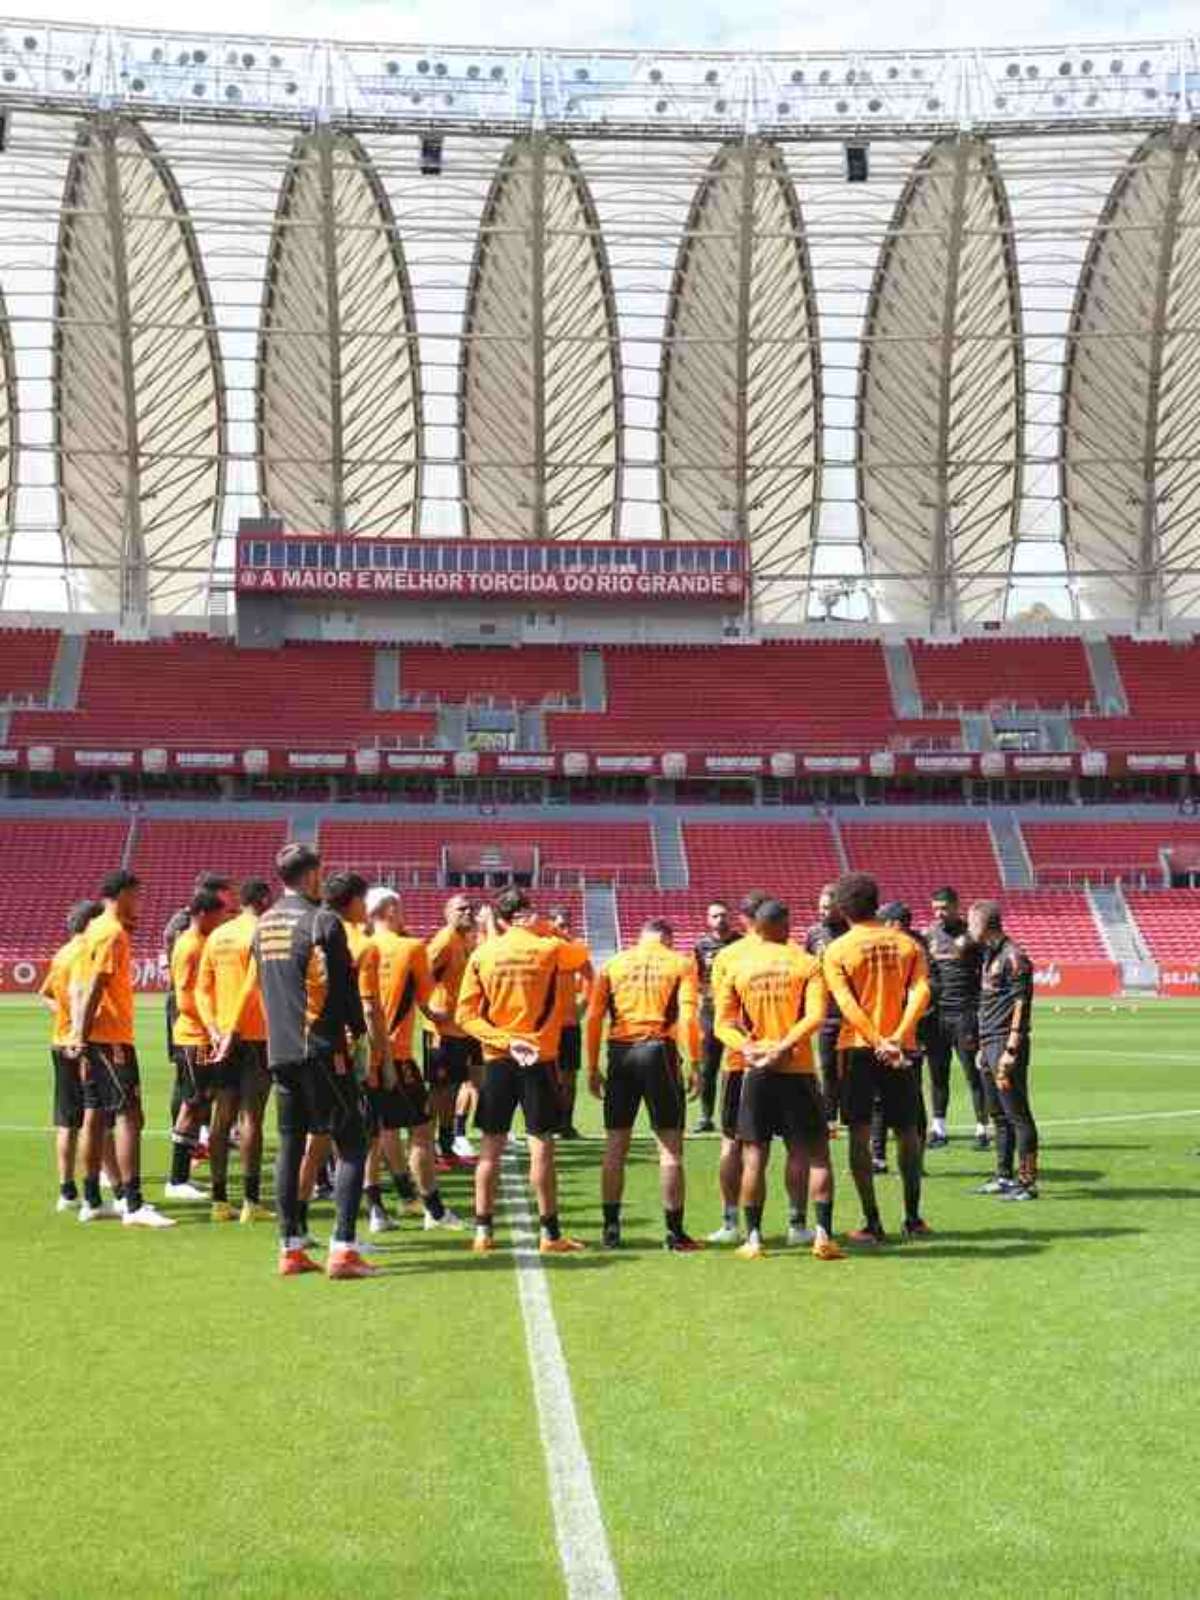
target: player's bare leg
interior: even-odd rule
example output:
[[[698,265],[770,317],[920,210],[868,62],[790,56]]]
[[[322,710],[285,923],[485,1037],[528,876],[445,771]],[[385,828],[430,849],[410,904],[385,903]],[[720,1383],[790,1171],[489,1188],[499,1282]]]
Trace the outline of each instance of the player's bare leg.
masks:
[[[486,1253],[494,1248],[493,1237],[495,1203],[498,1186],[500,1165],[507,1143],[507,1134],[486,1134],[482,1136],[474,1180],[475,1229],[473,1248],[476,1253]]]
[[[601,1174],[601,1192],[603,1219],[603,1241],[605,1248],[613,1249],[620,1245],[620,1209],[624,1188],[625,1170],[632,1139],[632,1128],[608,1130]]]
[[[747,1259],[757,1259],[765,1254],[762,1237],[762,1223],[766,1192],[766,1178],[769,1161],[770,1145],[744,1143],[741,1147],[741,1179],[740,1198],[745,1220],[746,1240],[737,1253]]]
[[[224,1088],[219,1090],[212,1105],[209,1136],[212,1215],[214,1221],[235,1221],[237,1216],[228,1202],[228,1166],[231,1131],[237,1116],[238,1095],[235,1089]]]

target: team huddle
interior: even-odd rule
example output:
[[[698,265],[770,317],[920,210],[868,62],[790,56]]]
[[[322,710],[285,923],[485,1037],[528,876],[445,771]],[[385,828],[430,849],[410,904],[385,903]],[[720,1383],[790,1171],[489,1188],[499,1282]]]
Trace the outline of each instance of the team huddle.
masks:
[[[586,1247],[560,1226],[556,1144],[572,1137],[578,1076],[603,1105],[602,1246],[621,1248],[623,1187],[633,1131],[643,1104],[658,1148],[665,1249],[687,1254],[705,1247],[686,1230],[683,1143],[688,1099],[699,1098],[698,1135],[720,1130],[721,1223],[705,1242],[732,1245],[743,1259],[762,1258],[769,1158],[776,1138],[784,1144],[789,1246],[805,1246],[821,1262],[846,1258],[834,1232],[835,1182],[829,1143],[844,1124],[862,1220],[844,1242],[869,1249],[887,1241],[874,1182],[887,1168],[887,1130],[893,1131],[903,1197],[902,1238],[929,1235],[920,1202],[925,1151],[946,1145],[951,1059],[957,1052],[973,1099],[977,1148],[995,1147],[996,1171],[980,1192],[1019,1202],[1037,1198],[1038,1135],[1029,1100],[1032,966],[1006,934],[996,902],[976,901],[964,919],[952,889],[935,893],[931,928],[915,933],[907,906],[881,906],[875,880],[853,872],[822,890],[816,923],[795,940],[788,907],[765,892],[746,895],[736,913],[715,900],[693,952],[675,950],[671,923],[656,917],[598,972],[564,910],[539,917],[526,891],[512,887],[478,910],[464,893],[449,898],[444,924],[428,942],[407,932],[399,894],[349,871],[322,876],[318,852],[295,842],[277,856],[278,897],[264,878],[240,884],[207,872],[163,934],[169,1048],[175,1071],[167,1200],[208,1203],[213,1223],[278,1223],[282,1276],[319,1272],[308,1209],[315,1196],[332,1198],[336,1217],[325,1271],[336,1280],[372,1277],[373,1236],[398,1226],[384,1189],[429,1229],[467,1230],[438,1188],[441,1173],[468,1169],[474,1180],[473,1252],[492,1252],[501,1162],[521,1110],[543,1254],[572,1254]],[[132,949],[142,885],[122,869],[104,879],[100,899],[75,905],[41,991],[54,1013],[52,1045],[60,1211],[77,1210],[79,1222],[162,1228],[175,1225],[142,1191],[141,1146],[144,1119],[135,1032]],[[262,1199],[263,1117],[273,1090],[277,1120],[273,1213]],[[241,1170],[241,1207],[229,1202],[229,1167],[235,1149]],[[200,1159],[209,1161],[209,1190],[192,1181]],[[927,1116],[922,1079],[927,1061],[933,1104]],[[368,1239],[358,1237],[365,1199]]]

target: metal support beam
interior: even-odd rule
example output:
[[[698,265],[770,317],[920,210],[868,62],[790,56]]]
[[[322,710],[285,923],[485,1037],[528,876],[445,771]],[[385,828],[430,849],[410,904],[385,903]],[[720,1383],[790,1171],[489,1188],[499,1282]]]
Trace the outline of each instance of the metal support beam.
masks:
[[[530,225],[531,367],[533,418],[533,498],[531,532],[533,538],[543,540],[549,536],[546,475],[547,467],[545,312],[546,222],[546,194],[545,179],[546,135],[540,131],[531,134]]]
[[[746,586],[746,624],[751,622],[755,606],[755,574],[753,568],[749,516],[749,375],[752,287],[754,264],[755,179],[759,145],[755,138],[748,134],[741,149],[735,336],[734,517],[735,536],[743,545],[749,581]]]
[[[960,275],[964,236],[965,205],[971,146],[966,139],[958,139],[956,146],[946,245],[947,257],[940,330],[937,429],[935,452],[936,481],[933,536],[930,542],[929,590],[931,627],[956,625],[957,594],[952,565],[950,470],[950,428]]]
[[[120,371],[125,439],[124,527],[120,595],[121,622],[143,623],[148,612],[148,577],[142,518],[143,513],[138,428],[138,400],[134,361],[127,246],[114,120],[106,115],[98,120],[95,132],[103,151],[105,199],[113,275],[114,322]]]
[[[1158,251],[1153,298],[1150,310],[1150,335],[1147,351],[1147,401],[1142,449],[1142,501],[1140,509],[1137,592],[1139,626],[1156,626],[1161,619],[1162,603],[1157,475],[1158,436],[1161,411],[1161,386],[1174,253],[1178,235],[1181,201],[1188,151],[1188,128],[1176,128],[1171,131],[1171,157],[1162,224],[1158,234]]]
[[[320,177],[320,198],[327,343],[329,367],[330,440],[329,483],[329,528],[334,533],[346,533],[344,478],[345,474],[341,360],[342,342],[333,150],[334,132],[326,123],[317,132],[317,149]]]

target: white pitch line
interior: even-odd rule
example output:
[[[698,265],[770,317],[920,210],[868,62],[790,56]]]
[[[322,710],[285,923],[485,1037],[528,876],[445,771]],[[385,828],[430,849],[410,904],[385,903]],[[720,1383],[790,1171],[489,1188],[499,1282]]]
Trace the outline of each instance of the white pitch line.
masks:
[[[578,1422],[567,1365],[553,1312],[547,1276],[537,1249],[537,1235],[522,1179],[511,1158],[505,1160],[501,1177],[501,1195],[513,1232],[518,1289],[559,1555],[569,1600],[620,1600],[620,1584],[610,1550],[591,1469]]]
[[[1135,1123],[1159,1120],[1174,1120],[1200,1116],[1200,1108],[1191,1109],[1137,1113],[1105,1114],[1076,1118],[1044,1119],[1036,1117],[1038,1128],[1057,1127],[1080,1127],[1104,1124]],[[967,1133],[974,1131],[974,1124],[957,1125],[953,1131]]]

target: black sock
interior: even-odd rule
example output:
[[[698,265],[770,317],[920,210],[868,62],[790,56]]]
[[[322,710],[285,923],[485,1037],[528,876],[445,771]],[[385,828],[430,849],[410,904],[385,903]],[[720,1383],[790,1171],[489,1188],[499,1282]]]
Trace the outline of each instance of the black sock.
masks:
[[[467,1132],[467,1118],[466,1114],[456,1113],[454,1120],[454,1132],[455,1138],[465,1137]]]
[[[364,1194],[370,1207],[374,1209],[381,1209],[383,1204],[382,1191],[380,1184],[369,1184],[364,1187]]]
[[[748,1234],[753,1233],[761,1234],[763,1211],[763,1205],[744,1207],[746,1226]]]
[[[83,1191],[85,1203],[92,1207],[99,1207],[102,1203],[100,1180],[98,1176],[93,1177],[85,1175],[83,1182]]]
[[[410,1174],[406,1172],[393,1173],[393,1181],[398,1197],[403,1201],[407,1202],[416,1198],[416,1189]]]
[[[806,1224],[806,1211],[803,1206],[789,1205],[789,1225],[795,1228],[804,1228]]]
[[[540,1226],[542,1234],[549,1240],[554,1241],[560,1239],[560,1226],[557,1212],[540,1216]]]
[[[452,1124],[443,1123],[439,1126],[438,1135],[438,1143],[441,1154],[446,1157],[452,1156],[454,1133]]]
[[[664,1209],[667,1233],[671,1236],[677,1238],[683,1234],[683,1221],[684,1213],[682,1208]]]
[[[60,1184],[60,1196],[65,1199],[74,1200],[78,1198],[78,1190],[74,1180],[66,1180]]]
[[[910,1165],[906,1163],[902,1171],[902,1183],[905,1207],[905,1221],[914,1222],[920,1219],[921,1172],[919,1161]]]
[[[125,1198],[126,1188],[124,1183],[118,1180],[113,1187],[114,1198],[118,1200]]]
[[[194,1146],[190,1142],[177,1135],[173,1138],[170,1176],[170,1183],[179,1184],[188,1182],[192,1155]]]
[[[144,1202],[141,1190],[140,1176],[130,1179],[126,1186],[125,1199],[128,1212],[136,1212],[141,1208]]]
[[[211,1187],[211,1198],[214,1203],[228,1203],[227,1180],[223,1179],[219,1180],[213,1179]]]
[[[440,1220],[445,1214],[446,1209],[438,1188],[435,1186],[430,1192],[422,1197],[425,1209],[434,1220]]]
[[[260,1186],[260,1176],[258,1172],[244,1174],[243,1181],[244,1200],[255,1205],[259,1204],[261,1191]]]
[[[879,1211],[877,1205],[872,1203],[865,1213],[865,1224],[868,1229],[875,1231],[882,1231],[882,1225]]]
[[[604,1225],[619,1226],[620,1220],[621,1202],[612,1203],[604,1202],[602,1206]]]
[[[296,1207],[296,1215],[298,1230],[301,1235],[307,1234],[309,1230],[309,1209],[308,1202],[300,1201]]]
[[[819,1201],[814,1205],[817,1226],[828,1234],[832,1234],[833,1228],[833,1205],[832,1201],[823,1202]]]
[[[474,1219],[476,1228],[484,1231],[490,1235],[493,1231],[493,1215],[490,1213],[481,1213],[477,1211],[474,1215]]]

